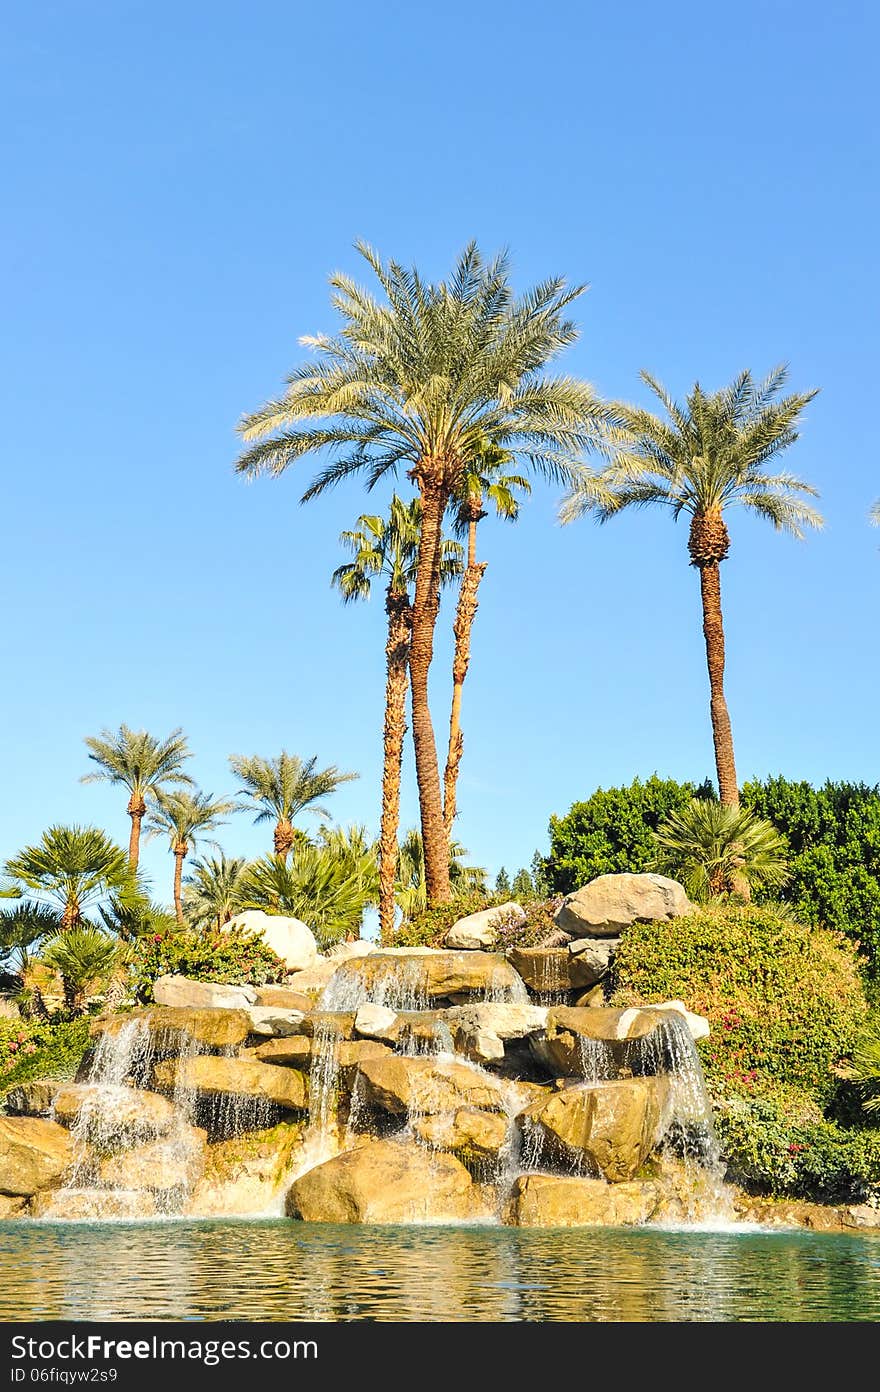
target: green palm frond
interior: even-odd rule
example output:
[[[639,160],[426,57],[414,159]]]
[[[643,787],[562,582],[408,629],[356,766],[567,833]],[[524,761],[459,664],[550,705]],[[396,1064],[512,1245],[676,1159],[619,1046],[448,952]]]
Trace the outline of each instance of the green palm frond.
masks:
[[[405,918],[410,919],[427,908],[426,877],[423,842],[419,830],[414,828],[407,831],[400,843],[398,854],[395,899]],[[460,842],[451,840],[449,857],[450,879],[454,897],[463,898],[487,892],[487,873],[484,868],[466,864],[463,859],[469,852]]]
[[[11,965],[18,975],[22,974],[27,966],[30,949],[44,939],[54,937],[60,930],[60,915],[56,909],[47,905],[25,901],[0,912],[0,966]]]
[[[360,777],[357,773],[342,772],[335,766],[317,769],[317,755],[306,760],[282,750],[279,756],[269,759],[258,756],[232,756],[228,762],[242,786],[238,792],[248,800],[246,806],[256,810],[255,824],[270,820],[291,822],[305,809],[316,815],[329,816],[320,803],[321,799],[331,796],[341,785]]]
[[[349,849],[348,854],[339,854],[335,845],[297,845],[286,862],[281,856],[268,856],[254,862],[247,868],[242,885],[242,907],[295,916],[310,926],[322,950],[343,938],[359,935],[365,909],[375,898],[375,891],[363,866]],[[373,871],[373,879],[377,881],[377,872]]]
[[[237,810],[237,803],[228,799],[218,799],[207,793],[193,791],[156,792],[149,809],[146,824],[149,837],[166,836],[172,851],[182,848],[192,849],[199,844],[217,845],[208,834],[222,824],[228,815]]]
[[[97,769],[82,776],[82,783],[105,781],[125,786],[130,793],[143,798],[169,784],[189,785],[192,781],[182,769],[183,762],[191,757],[185,736],[179,727],[164,739],[159,739],[143,730],[136,732],[123,723],[116,732],[104,729],[98,737],[87,737],[84,741],[89,751],[89,758],[97,765]]]
[[[862,1106],[867,1113],[875,1113],[880,1111],[880,1018],[876,1013],[868,1019],[857,1039],[850,1062],[845,1071],[845,1076],[854,1082],[861,1097]]]
[[[123,955],[121,945],[97,928],[86,925],[60,934],[45,945],[41,954],[41,961],[61,976],[64,986],[66,1004],[76,1012],[83,1008],[85,995],[88,989],[104,982],[121,962]]]
[[[248,863],[244,857],[228,857],[221,851],[217,856],[198,859],[192,864],[184,881],[183,908],[186,919],[194,927],[222,926],[245,907],[243,885]]]
[[[74,908],[77,915],[109,893],[127,888],[132,881],[127,855],[98,828],[56,825],[47,830],[38,844],[26,848],[6,863],[5,871],[34,902],[64,911]]]
[[[353,553],[353,559],[333,571],[331,582],[340,591],[344,603],[368,599],[373,578],[382,576],[390,593],[402,595],[408,592],[415,579],[417,567],[421,518],[421,503],[417,497],[405,502],[395,493],[391,499],[387,519],[375,514],[359,516],[355,529],[341,533],[340,542]],[[462,573],[463,549],[459,543],[445,538],[441,547],[441,586],[446,585]]]
[[[771,823],[746,810],[706,798],[695,798],[680,811],[672,812],[652,835],[656,846],[653,868],[680,881],[692,899],[702,903],[712,897],[735,891],[738,882],[745,882],[752,889],[779,889],[789,880],[787,842]]]

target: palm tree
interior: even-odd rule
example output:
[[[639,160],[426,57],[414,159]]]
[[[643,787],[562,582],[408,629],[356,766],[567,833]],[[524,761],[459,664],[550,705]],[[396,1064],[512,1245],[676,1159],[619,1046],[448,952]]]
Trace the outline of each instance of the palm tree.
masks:
[[[338,334],[301,340],[314,354],[290,374],[284,395],[243,418],[238,429],[251,446],[237,461],[237,471],[248,476],[277,475],[306,454],[327,450],[335,455],[304,492],[303,502],[356,473],[366,475],[368,486],[405,468],[421,501],[421,525],[412,610],[410,665],[413,733],[429,900],[434,904],[452,897],[437,751],[428,699],[428,683],[439,600],[443,519],[466,465],[487,438],[551,479],[571,481],[583,450],[592,442],[605,415],[589,385],[568,377],[547,375],[546,366],[578,337],[567,310],[583,289],[552,278],[518,299],[512,293],[506,255],[486,264],[473,242],[461,255],[448,282],[426,283],[417,270],[382,260],[369,246],[357,243],[386,297],[382,303],[345,274],[331,276],[332,304],[343,320]]]
[[[869,514],[869,519],[872,525],[880,526],[880,499],[871,507]]]
[[[305,761],[283,750],[277,758],[267,759],[256,756],[231,756],[229,762],[232,770],[244,786],[238,791],[258,809],[254,824],[275,820],[274,853],[285,859],[299,834],[293,826],[294,818],[305,809],[316,815],[328,816],[327,810],[317,804],[320,800],[333,794],[340,785],[358,778],[358,774],[340,772],[335,765],[316,770],[317,755]]]
[[[74,1014],[81,1014],[85,1007],[88,988],[107,979],[119,963],[121,955],[120,944],[95,927],[81,926],[59,935],[46,944],[42,952],[42,962],[60,975],[62,979],[66,1008]]]
[[[244,908],[243,883],[248,864],[244,857],[227,857],[222,850],[216,858],[207,856],[194,862],[184,882],[183,906],[186,919],[196,928],[216,927],[218,931],[236,914]]]
[[[816,490],[789,473],[766,473],[768,462],[797,440],[800,417],[816,391],[778,396],[787,379],[787,368],[778,367],[759,385],[746,370],[731,385],[709,395],[697,383],[682,406],[674,401],[660,383],[644,371],[641,377],[663,404],[669,420],[664,420],[639,407],[619,403],[613,406],[625,440],[611,464],[571,491],[561,508],[565,522],[592,511],[603,523],[628,507],[660,505],[670,508],[675,519],[683,512],[691,517],[688,545],[691,564],[699,569],[704,633],[711,694],[711,716],[720,801],[734,807],[740,805],[730,720],[724,692],[725,649],[720,588],[720,564],[729,553],[730,539],[724,516],[730,506],[742,505],[780,530],[802,539],[804,527],[822,527],[822,516],[798,495],[818,496]]]
[[[104,729],[99,736],[84,739],[91,759],[98,765],[98,770],[84,775],[80,781],[86,783],[104,781],[125,787],[130,794],[127,811],[132,823],[129,844],[129,859],[133,870],[138,866],[141,824],[146,811],[146,798],[173,785],[188,785],[193,782],[182,770],[182,763],[191,756],[185,737],[180,727],[163,739],[158,739],[145,731],[134,731],[122,723],[117,732]]]
[[[215,799],[209,794],[196,791],[158,792],[148,811],[147,827],[150,836],[166,835],[175,860],[173,895],[176,919],[179,926],[185,922],[182,905],[182,882],[184,861],[190,850],[203,843],[216,846],[216,842],[207,835],[223,822],[226,816],[238,808],[232,800]]]
[[[375,852],[358,856],[351,844],[343,855],[331,845],[296,845],[288,861],[279,856],[269,856],[250,864],[244,878],[243,891],[244,907],[295,916],[311,927],[321,950],[344,938],[358,936],[365,908],[376,898],[377,880]]]
[[[112,893],[129,889],[132,884],[131,868],[124,851],[118,847],[97,827],[51,826],[37,845],[28,847],[6,863],[6,873],[29,892],[29,898],[38,904],[47,905],[60,913],[59,926],[62,932],[82,926],[85,911]]]
[[[59,930],[60,920],[58,912],[48,905],[24,901],[13,908],[4,909],[0,914],[0,967],[11,966],[17,976],[23,976],[28,966],[31,949],[44,938],[56,936]]]
[[[486,440],[476,454],[469,460],[460,477],[454,500],[456,530],[467,537],[467,564],[462,577],[454,625],[453,689],[447,759],[444,776],[444,817],[447,834],[450,838],[456,811],[457,778],[463,751],[463,736],[461,730],[461,705],[463,686],[470,662],[471,634],[478,606],[477,593],[488,563],[476,559],[477,525],[487,514],[484,504],[487,500],[493,503],[497,516],[512,523],[518,519],[520,504],[515,492],[531,493],[529,480],[521,475],[504,473],[503,468],[511,459],[509,452]]]
[[[397,874],[397,903],[406,919],[411,919],[429,907],[423,842],[419,830],[414,828],[407,832],[400,845]],[[453,901],[487,893],[487,880],[485,868],[465,864],[462,858],[468,854],[466,847],[453,840],[450,844],[449,873]]]
[[[422,504],[417,497],[405,504],[395,493],[391,500],[388,517],[361,515],[354,530],[341,533],[340,542],[353,552],[353,559],[334,570],[332,582],[340,591],[344,603],[368,599],[373,580],[379,576],[386,578],[385,606],[388,619],[386,646],[386,681],[384,727],[384,751],[379,861],[379,893],[380,939],[389,942],[393,932],[395,912],[394,887],[396,868],[403,744],[406,731],[406,702],[412,622],[411,586],[416,576]],[[440,585],[461,574],[462,546],[447,540],[441,546]]]
[[[679,811],[671,812],[652,835],[657,849],[654,868],[681,881],[692,898],[700,902],[745,888],[747,894],[756,889],[779,889],[788,881],[788,843],[770,822],[745,809],[724,804],[713,799],[696,798]]]

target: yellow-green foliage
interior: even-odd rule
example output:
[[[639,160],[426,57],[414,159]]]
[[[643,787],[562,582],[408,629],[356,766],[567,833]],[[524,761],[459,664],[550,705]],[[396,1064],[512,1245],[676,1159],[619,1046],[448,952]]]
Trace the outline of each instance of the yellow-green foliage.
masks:
[[[778,1096],[788,1089],[808,1094],[821,1107],[839,1085],[834,1065],[849,1054],[868,1009],[853,948],[838,934],[797,924],[778,909],[765,905],[712,906],[671,922],[633,925],[623,936],[614,969],[614,1005],[653,1003],[676,997],[710,1020],[712,1035],[699,1046],[710,1090],[717,1096]]]

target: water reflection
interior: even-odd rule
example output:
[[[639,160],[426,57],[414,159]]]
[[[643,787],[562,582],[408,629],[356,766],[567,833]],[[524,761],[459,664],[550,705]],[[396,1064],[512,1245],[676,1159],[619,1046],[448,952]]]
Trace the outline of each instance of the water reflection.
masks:
[[[612,1230],[531,1231],[499,1228],[362,1228],[268,1222],[178,1222],[159,1224],[0,1224],[0,1319],[230,1319],[494,1321],[597,1321],[874,1320],[880,1318],[880,1238],[799,1233],[724,1233]]]

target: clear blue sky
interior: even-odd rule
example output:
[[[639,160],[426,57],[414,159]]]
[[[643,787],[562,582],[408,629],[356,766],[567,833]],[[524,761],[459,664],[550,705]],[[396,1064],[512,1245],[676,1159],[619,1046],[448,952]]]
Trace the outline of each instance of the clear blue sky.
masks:
[[[800,545],[733,514],[733,553],[723,569],[732,713],[740,774],[879,779],[877,610],[880,536],[865,520],[880,483],[876,430],[878,186],[876,80],[880,11],[873,3],[754,0],[732,7],[673,0],[668,4],[448,0],[442,8],[395,3],[78,0],[78,4],[11,1],[2,17],[2,166],[3,640],[0,857],[37,838],[50,821],[97,821],[124,841],[128,827],[119,793],[81,786],[84,735],[123,721],[160,732],[183,724],[197,753],[191,770],[207,790],[230,790],[226,754],[294,750],[363,774],[334,800],[337,818],[377,824],[384,653],[382,603],[343,611],[329,585],[338,539],[367,501],[354,486],[300,509],[307,471],[248,486],[233,476],[236,418],[271,394],[300,355],[298,335],[332,328],[325,278],[336,267],[359,272],[356,236],[439,277],[471,236],[488,251],[510,245],[519,286],[557,271],[592,284],[579,310],[584,336],[566,363],[610,396],[639,396],[638,369],[651,368],[677,392],[789,360],[794,386],[823,388],[788,464],[821,489],[828,530]],[[537,489],[518,528],[484,525],[487,568],[465,701],[459,837],[482,864],[515,868],[546,842],[547,817],[595,788],[652,773],[700,778],[713,770],[696,574],[687,566],[686,529],[660,514],[560,529],[552,490]],[[257,852],[267,835],[240,816],[223,834],[226,848]],[[440,732],[447,719],[448,641],[439,644],[433,702]],[[155,845],[145,863],[167,897],[171,858]],[[404,825],[417,813],[411,772],[407,774]]]

